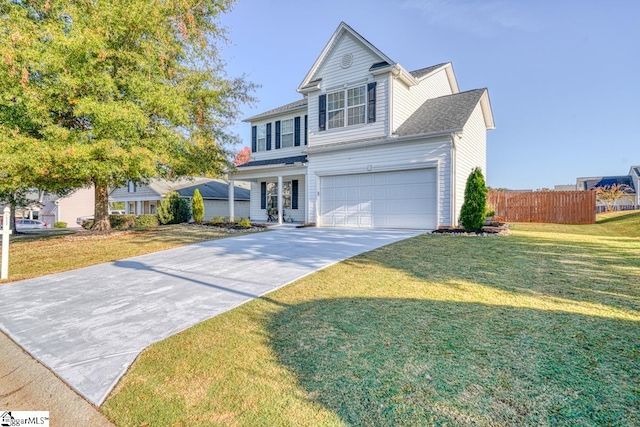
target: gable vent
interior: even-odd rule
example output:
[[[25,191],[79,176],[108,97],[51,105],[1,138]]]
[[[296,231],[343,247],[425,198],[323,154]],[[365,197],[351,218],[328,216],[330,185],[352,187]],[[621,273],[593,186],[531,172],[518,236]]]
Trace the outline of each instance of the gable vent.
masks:
[[[352,65],[353,61],[353,56],[351,53],[347,53],[342,57],[341,62],[341,67],[344,69],[348,68]]]

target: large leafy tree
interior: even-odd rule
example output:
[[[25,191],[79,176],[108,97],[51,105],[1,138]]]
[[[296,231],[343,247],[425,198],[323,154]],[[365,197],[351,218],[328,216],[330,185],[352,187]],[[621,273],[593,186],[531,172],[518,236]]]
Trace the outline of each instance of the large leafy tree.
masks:
[[[20,186],[75,188],[94,185],[96,198],[94,229],[108,229],[108,191],[131,180],[142,182],[157,176],[171,178],[186,175],[221,175],[229,165],[227,148],[237,137],[226,130],[237,119],[239,103],[251,101],[252,85],[241,78],[226,78],[218,53],[219,44],[225,40],[225,31],[219,25],[217,16],[230,10],[233,0],[0,0],[0,112],[4,119],[0,126],[0,150],[5,158],[0,163],[0,179],[18,181]]]

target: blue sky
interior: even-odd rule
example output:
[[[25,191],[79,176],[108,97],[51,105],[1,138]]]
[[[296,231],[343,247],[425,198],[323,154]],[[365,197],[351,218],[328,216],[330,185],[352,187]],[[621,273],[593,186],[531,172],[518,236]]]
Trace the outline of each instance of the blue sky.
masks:
[[[489,186],[516,189],[535,189],[573,183],[578,176],[627,175],[630,165],[640,165],[640,138],[637,133],[640,121],[640,1],[552,0],[526,1],[490,0],[352,0],[313,2],[302,0],[238,0],[231,12],[221,17],[221,23],[228,28],[231,44],[222,50],[229,76],[246,75],[247,79],[262,86],[254,93],[259,102],[253,107],[243,106],[244,118],[299,99],[296,89],[341,21],[345,22],[388,56],[410,71],[451,60],[461,90],[488,87],[497,129],[488,132],[488,161],[486,175]],[[249,124],[241,123],[235,129],[247,146],[250,132]]]

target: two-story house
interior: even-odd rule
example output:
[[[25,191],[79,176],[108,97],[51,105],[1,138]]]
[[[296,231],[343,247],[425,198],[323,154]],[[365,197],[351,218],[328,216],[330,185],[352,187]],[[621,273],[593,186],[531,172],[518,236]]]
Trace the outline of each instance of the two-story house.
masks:
[[[237,168],[231,179],[251,182],[250,213],[251,220],[266,220],[271,216],[279,221],[290,220],[328,226],[434,229],[457,225],[467,177],[474,167],[480,167],[486,173],[486,130],[495,128],[487,88],[460,92],[451,63],[443,63],[410,72],[384,54],[345,23],[341,23],[297,89],[304,98],[245,120],[251,123],[251,161]]]

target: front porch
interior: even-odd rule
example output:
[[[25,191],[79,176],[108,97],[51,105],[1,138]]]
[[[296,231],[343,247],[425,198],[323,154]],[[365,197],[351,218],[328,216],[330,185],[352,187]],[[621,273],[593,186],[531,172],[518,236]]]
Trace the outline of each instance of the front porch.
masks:
[[[251,185],[250,196],[250,221],[274,222],[280,224],[289,223],[304,223],[309,222],[307,208],[308,204],[307,197],[307,172],[306,163],[296,162],[292,164],[264,165],[241,167],[233,173],[231,181],[236,180],[248,181]]]

